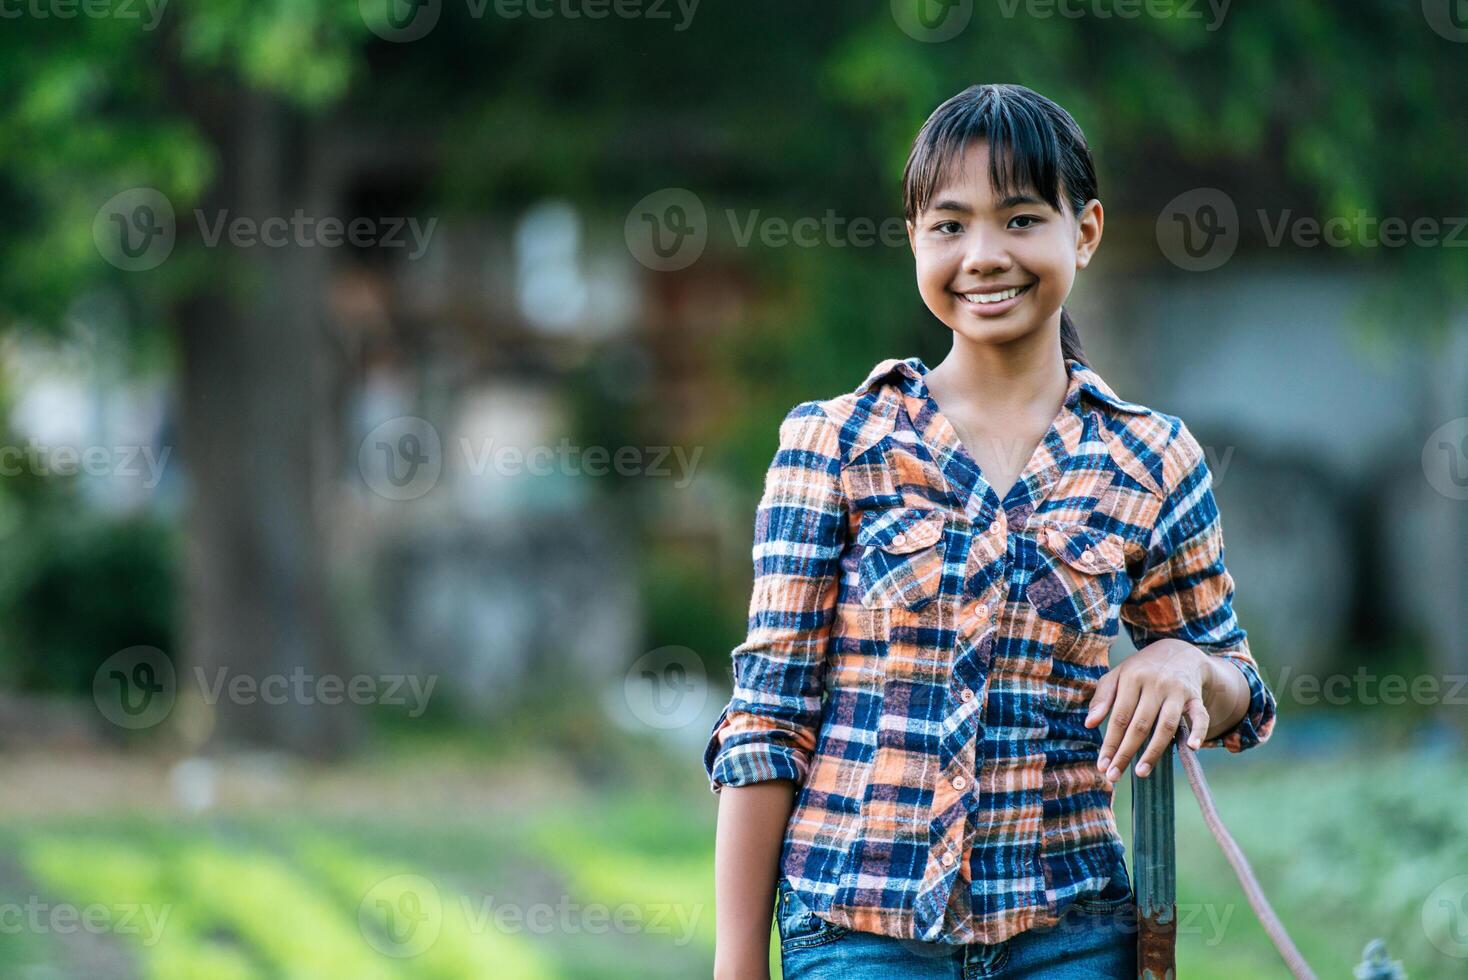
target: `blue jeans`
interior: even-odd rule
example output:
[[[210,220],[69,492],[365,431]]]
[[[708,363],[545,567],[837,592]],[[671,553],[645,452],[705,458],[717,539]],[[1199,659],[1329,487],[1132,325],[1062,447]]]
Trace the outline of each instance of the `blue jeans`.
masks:
[[[783,874],[777,884],[776,922],[781,944],[781,963],[784,980],[887,980],[893,976],[913,980],[985,980],[1044,977],[1048,980],[1095,980],[1101,978],[1132,980],[1136,975],[1137,926],[1135,896],[1126,877],[1115,877],[1100,894],[1076,900],[1055,927],[1028,930],[995,944],[974,943],[961,946],[890,937],[834,925],[815,915],[790,888]]]

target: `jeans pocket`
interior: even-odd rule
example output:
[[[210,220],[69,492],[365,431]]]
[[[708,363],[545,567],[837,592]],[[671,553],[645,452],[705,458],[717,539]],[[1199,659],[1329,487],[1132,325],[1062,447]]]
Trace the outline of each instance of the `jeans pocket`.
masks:
[[[1107,885],[1098,893],[1078,897],[1071,905],[1079,912],[1107,914],[1113,913],[1135,903],[1135,894],[1124,866],[1119,865]]]
[[[818,945],[835,940],[850,932],[848,928],[830,922],[813,913],[790,886],[785,876],[781,875],[778,882],[776,894],[777,900],[776,921],[782,950],[786,951]]]

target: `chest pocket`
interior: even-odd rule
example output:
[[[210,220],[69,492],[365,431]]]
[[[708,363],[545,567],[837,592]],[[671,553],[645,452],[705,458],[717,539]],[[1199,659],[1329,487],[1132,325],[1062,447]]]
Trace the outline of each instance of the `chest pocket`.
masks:
[[[862,604],[870,608],[899,606],[918,611],[939,595],[944,562],[943,537],[946,525],[945,513],[937,508],[898,507],[865,512],[861,516],[856,542],[862,551],[859,561],[859,592]]]
[[[1038,616],[1081,632],[1108,633],[1115,620],[1128,583],[1122,538],[1083,525],[1069,524],[1034,526],[1039,564],[1026,587],[1026,598]]]

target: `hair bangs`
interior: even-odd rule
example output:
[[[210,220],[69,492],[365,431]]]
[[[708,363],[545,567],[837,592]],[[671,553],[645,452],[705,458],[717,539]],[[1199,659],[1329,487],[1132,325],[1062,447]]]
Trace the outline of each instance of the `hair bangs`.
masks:
[[[903,178],[905,218],[912,220],[931,204],[934,194],[952,178],[969,146],[983,140],[989,147],[989,181],[996,197],[1032,192],[1057,211],[1063,210],[1060,197],[1061,171],[1059,139],[1051,119],[1040,105],[1008,94],[1005,86],[975,86],[947,100],[931,115],[917,135]]]

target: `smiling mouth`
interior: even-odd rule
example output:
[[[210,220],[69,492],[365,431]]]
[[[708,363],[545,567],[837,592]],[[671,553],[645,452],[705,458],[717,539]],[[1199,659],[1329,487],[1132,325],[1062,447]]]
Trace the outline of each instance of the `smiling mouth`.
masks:
[[[983,306],[1001,303],[1027,292],[1035,283],[1031,283],[1020,287],[1015,287],[990,293],[983,293],[975,292],[955,294],[965,303],[976,306]]]

